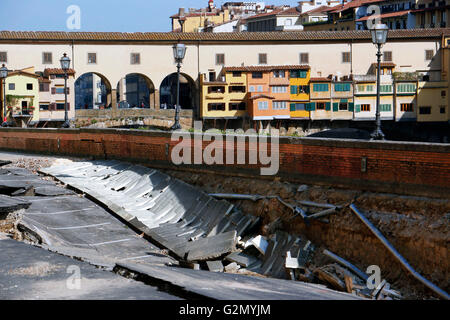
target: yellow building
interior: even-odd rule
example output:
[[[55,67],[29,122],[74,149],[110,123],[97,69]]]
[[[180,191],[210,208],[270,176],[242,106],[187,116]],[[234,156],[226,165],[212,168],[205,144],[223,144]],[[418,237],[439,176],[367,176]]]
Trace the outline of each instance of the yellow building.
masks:
[[[290,70],[289,74],[290,94],[290,115],[291,119],[310,119],[310,107],[309,103],[310,97],[310,85],[309,85],[311,73],[310,71],[310,67],[305,65],[301,67],[301,69],[294,70]]]
[[[205,27],[212,24],[222,24],[226,22],[230,21],[230,14],[228,9],[220,10],[215,8],[213,3],[210,0],[207,9],[193,10],[185,13],[184,8],[180,8],[179,13],[171,16],[172,22],[172,31],[185,32],[199,32]],[[180,20],[184,21],[182,31],[181,27]]]
[[[200,78],[201,98],[201,117],[204,119],[235,119],[243,117],[247,115],[247,78],[246,73],[231,67],[229,68],[224,68],[216,81],[206,81],[206,75],[202,75]]]
[[[39,81],[38,83],[39,76],[34,73],[34,67],[14,71],[9,73],[5,83],[6,85],[6,95],[7,117],[9,122],[13,122],[18,126],[24,126],[35,123],[39,121]]]
[[[331,102],[331,79],[327,78],[322,78],[310,78],[310,100],[311,120],[328,120],[332,119]]]

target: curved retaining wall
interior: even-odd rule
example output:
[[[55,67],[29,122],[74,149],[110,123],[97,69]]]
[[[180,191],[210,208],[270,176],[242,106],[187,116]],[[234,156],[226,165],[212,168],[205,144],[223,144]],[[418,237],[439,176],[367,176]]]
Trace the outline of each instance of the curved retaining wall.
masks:
[[[373,191],[450,198],[450,144],[413,143],[407,142],[373,142],[367,141],[312,138],[279,137],[279,171],[277,176],[292,182],[328,185]],[[178,144],[178,140],[172,141],[170,132],[117,129],[54,129],[0,128],[0,149],[75,156],[91,156],[95,158],[120,159],[139,163],[158,168],[192,170],[230,175],[254,177],[273,180],[274,176],[260,176],[260,165],[174,165],[171,159],[172,149]],[[203,149],[210,143],[203,141]],[[249,148],[248,141],[245,145],[247,152]],[[236,143],[233,151],[236,156]],[[224,159],[227,151],[224,146]]]

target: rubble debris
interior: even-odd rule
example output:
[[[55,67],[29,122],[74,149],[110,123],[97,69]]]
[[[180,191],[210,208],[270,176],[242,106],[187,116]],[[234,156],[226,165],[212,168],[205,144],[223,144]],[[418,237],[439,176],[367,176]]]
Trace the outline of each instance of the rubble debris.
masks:
[[[225,260],[232,261],[230,262],[235,262],[242,267],[246,268],[250,267],[254,265],[258,262],[257,258],[246,254],[242,252],[234,252],[225,257]]]
[[[264,237],[260,235],[258,235],[258,236],[250,240],[251,244],[262,254],[265,255],[268,245],[268,243]]]
[[[263,233],[267,235],[269,234],[273,234],[278,230],[284,229],[283,228],[283,226],[282,221],[280,217],[277,217],[275,220],[269,223],[263,227]]]
[[[222,272],[224,271],[224,267],[222,263],[222,261],[218,260],[214,260],[216,261],[206,261],[207,266],[209,271],[214,272]]]
[[[236,231],[228,232],[209,237],[204,238],[200,238],[199,240],[185,243],[182,249],[179,247],[175,250],[184,250],[187,252],[187,261],[193,261],[206,260],[219,257],[234,250],[235,250],[237,241],[236,236]]]
[[[231,263],[226,266],[225,267],[225,272],[233,273],[237,272],[240,268],[240,266],[235,262],[233,262]]]
[[[383,244],[406,269],[418,280],[442,298],[449,301],[450,297],[449,294],[432,283],[423,277],[412,268],[409,264],[398,252],[381,233],[357,208],[354,204],[351,204],[350,207],[355,214],[370,230]]]
[[[4,161],[6,160],[0,160],[0,167],[4,167],[3,166],[11,164],[12,162],[8,160]]]
[[[309,187],[307,186],[309,185],[300,185],[297,190],[298,193],[301,193],[307,191]]]
[[[320,203],[309,201],[298,201],[298,203],[305,206],[322,208],[329,209],[338,209],[342,208],[340,206],[336,206],[331,204]]]
[[[340,291],[346,291],[346,286],[344,282],[335,274],[336,272],[334,268],[337,265],[328,265],[321,267],[317,268],[314,270],[314,274],[322,281],[328,284],[333,288]]]
[[[366,281],[368,277],[368,275],[360,270],[355,266],[349,262],[333,253],[328,250],[324,249],[322,253],[337,262],[343,266],[349,269],[354,273],[359,276],[362,280]]]
[[[265,198],[265,196],[258,195],[254,195],[234,194],[230,194],[216,193],[212,193],[208,195],[215,198],[227,199],[240,200],[250,200],[254,202]]]

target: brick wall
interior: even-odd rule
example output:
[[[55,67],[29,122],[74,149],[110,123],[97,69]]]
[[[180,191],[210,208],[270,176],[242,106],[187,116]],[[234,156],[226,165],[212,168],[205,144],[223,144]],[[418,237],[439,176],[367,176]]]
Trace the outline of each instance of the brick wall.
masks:
[[[278,176],[292,182],[328,185],[383,192],[450,198],[450,144],[413,143],[401,142],[370,142],[366,141],[281,137],[279,146],[280,160],[280,168]],[[152,131],[101,129],[40,129],[0,128],[0,149],[78,156],[92,156],[96,158],[119,159],[137,162],[153,167],[212,172],[241,176],[250,176],[273,180],[273,176],[260,176],[259,165],[185,165],[175,166],[171,160],[172,149],[179,141],[171,141],[171,133]],[[203,142],[203,149],[210,143]],[[246,142],[246,150],[250,146]]]

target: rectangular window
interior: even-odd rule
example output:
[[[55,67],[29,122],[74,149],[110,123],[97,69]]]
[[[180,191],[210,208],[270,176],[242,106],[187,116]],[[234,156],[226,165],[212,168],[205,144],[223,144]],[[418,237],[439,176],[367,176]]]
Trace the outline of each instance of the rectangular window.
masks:
[[[374,86],[372,85],[367,85],[366,87],[366,91],[370,92],[374,91]]]
[[[350,91],[351,88],[350,83],[335,83],[334,88],[335,91],[338,92],[346,92]]]
[[[262,79],[263,77],[263,73],[261,72],[252,72],[252,78],[255,79]]]
[[[285,78],[285,71],[283,70],[276,70],[272,72],[274,73],[273,74],[274,78]]]
[[[380,112],[390,112],[391,110],[391,104],[380,104]]]
[[[15,90],[15,83],[9,83],[8,86],[8,90]]]
[[[140,53],[131,53],[131,64],[133,65],[140,64]]]
[[[225,103],[209,103],[208,106],[208,111],[225,111]]]
[[[346,102],[340,102],[339,105],[339,111],[347,111],[348,109],[348,103]]]
[[[225,86],[209,86],[208,89],[208,93],[225,93]]]
[[[425,53],[425,57],[426,61],[429,61],[433,59],[434,54],[434,50],[426,50]]]
[[[55,87],[54,94],[64,94],[64,87]]]
[[[419,114],[424,115],[430,115],[431,113],[431,107],[427,106],[428,107],[420,107],[419,110]]]
[[[399,84],[397,87],[397,91],[400,93],[415,92],[416,90],[416,85],[414,84]]]
[[[441,91],[441,96],[442,98],[446,97],[446,91],[444,90]]]
[[[290,89],[290,94],[297,94],[297,86],[291,86]]]
[[[329,87],[328,84],[313,84],[313,91],[318,92],[327,92],[329,91]]]
[[[444,106],[440,106],[440,112],[441,114],[445,114],[446,113],[445,110],[446,112],[446,107]]]
[[[39,91],[42,92],[49,92],[49,83],[41,82],[43,83],[39,83]]]
[[[56,106],[56,110],[65,110],[65,104],[63,103],[57,103]]]
[[[287,108],[287,102],[285,101],[273,101],[272,106],[273,109],[276,110],[286,110]]]
[[[268,101],[259,101],[258,104],[258,110],[268,110]]]
[[[369,112],[370,110],[370,104],[361,104],[360,109],[361,111],[365,111]]]
[[[300,64],[309,64],[309,53],[300,53]]]
[[[50,52],[43,52],[43,64],[52,64],[52,53]]]
[[[241,77],[242,73],[239,71],[233,71],[232,73],[233,77]]]
[[[306,104],[302,103],[296,103],[295,106],[295,111],[305,111],[306,109]]]
[[[392,92],[392,85],[381,85],[380,88],[380,92],[384,93],[391,92]]]
[[[231,111],[235,111],[239,110],[244,111],[246,110],[246,106],[245,102],[240,102],[242,103],[229,103],[229,110]]]
[[[316,109],[319,110],[325,110],[326,106],[326,103],[324,102],[317,102],[316,105]]]
[[[216,65],[224,65],[225,63],[225,54],[221,53],[222,54],[216,54]]]
[[[5,63],[7,63],[7,52],[3,51],[1,52],[0,53],[0,62]]]
[[[358,85],[357,88],[358,88],[358,92],[364,92],[365,90],[365,86],[363,85]]]
[[[49,109],[49,104],[39,104],[39,107],[40,111],[48,111]]]
[[[309,92],[309,86],[305,85],[307,86],[298,86],[298,93],[301,94],[308,94]]]
[[[286,86],[272,86],[272,93],[287,93],[288,89],[288,87]]]
[[[401,106],[401,111],[404,112],[412,112],[413,110],[413,104],[409,103],[402,103]]]
[[[257,88],[257,92],[263,92],[263,86],[262,85],[258,85]]]
[[[259,64],[267,64],[267,54],[265,53],[260,53],[258,57]]]
[[[342,62],[345,63],[350,63],[351,61],[351,53],[349,52],[342,52]]]
[[[229,93],[235,93],[233,92],[241,93],[245,93],[246,91],[246,87],[244,86],[230,86],[229,89]]]
[[[392,51],[384,51],[383,58],[384,62],[390,62],[394,61],[392,59]]]
[[[31,83],[27,83],[26,86],[27,90],[33,90],[33,84]]]
[[[88,53],[88,64],[95,64],[97,63],[96,54],[97,53]]]

